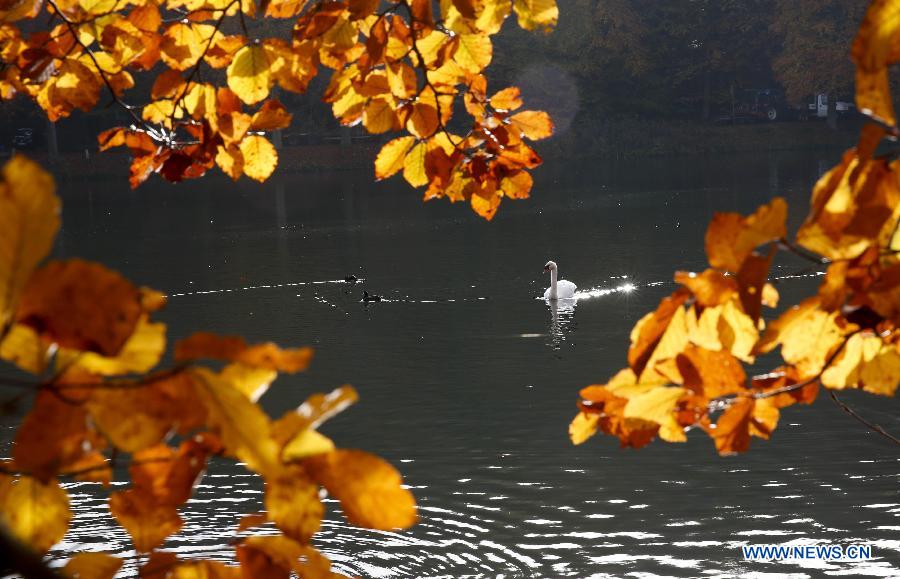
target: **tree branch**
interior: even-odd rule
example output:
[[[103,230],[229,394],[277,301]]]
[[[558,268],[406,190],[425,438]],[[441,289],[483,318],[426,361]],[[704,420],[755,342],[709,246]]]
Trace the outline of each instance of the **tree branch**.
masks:
[[[884,428],[864,418],[851,408],[845,403],[839,399],[833,390],[829,389],[828,392],[831,399],[839,408],[851,416],[871,430],[886,438],[895,444],[900,445],[900,440],[887,432]]]

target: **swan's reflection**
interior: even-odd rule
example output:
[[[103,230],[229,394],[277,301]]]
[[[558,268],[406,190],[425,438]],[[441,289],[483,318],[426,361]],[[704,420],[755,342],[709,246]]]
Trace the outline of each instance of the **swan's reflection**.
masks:
[[[548,346],[555,350],[559,350],[567,339],[568,335],[575,331],[574,314],[577,303],[577,298],[566,298],[568,299],[544,300],[549,307],[551,314],[548,335]]]

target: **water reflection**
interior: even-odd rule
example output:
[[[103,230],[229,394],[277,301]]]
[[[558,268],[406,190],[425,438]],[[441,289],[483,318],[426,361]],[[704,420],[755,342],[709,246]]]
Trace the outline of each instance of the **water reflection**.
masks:
[[[548,300],[544,300],[550,310],[551,315],[548,332],[548,340],[547,345],[558,351],[566,340],[568,335],[572,333],[576,330],[577,326],[574,322],[575,307],[577,304],[577,298],[566,298],[568,299]]]

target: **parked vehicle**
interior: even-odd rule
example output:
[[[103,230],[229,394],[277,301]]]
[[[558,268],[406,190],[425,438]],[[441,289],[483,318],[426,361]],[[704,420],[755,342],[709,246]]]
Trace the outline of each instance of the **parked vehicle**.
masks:
[[[736,93],[733,105],[733,112],[717,119],[716,122],[720,124],[731,123],[736,124],[762,122],[772,122],[784,120],[793,117],[793,110],[788,104],[781,90],[772,88],[764,88],[760,89],[744,89]]]
[[[829,100],[829,95],[824,93],[820,93],[811,97],[805,108],[801,107],[799,114],[801,120],[805,120],[809,118],[827,118],[828,114]],[[851,114],[856,111],[855,104],[851,101],[836,100],[836,111],[839,116],[845,116]]]

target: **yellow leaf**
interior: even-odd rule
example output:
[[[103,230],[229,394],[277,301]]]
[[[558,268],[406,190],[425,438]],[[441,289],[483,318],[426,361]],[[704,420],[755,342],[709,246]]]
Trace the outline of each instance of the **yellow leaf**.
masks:
[[[215,158],[216,163],[226,175],[235,180],[239,179],[243,172],[243,157],[239,148],[233,144],[225,146],[220,145],[217,150],[217,154]]]
[[[490,103],[495,109],[507,111],[514,110],[521,107],[522,103],[520,90],[516,87],[509,87],[502,90],[490,97]]]
[[[268,416],[242,393],[208,369],[198,368],[193,371],[198,380],[198,392],[208,412],[207,424],[219,434],[226,452],[245,463],[249,469],[262,474],[278,472],[280,468],[279,449],[270,435],[271,426]]]
[[[21,477],[15,478],[0,473],[0,519],[12,535],[39,553],[44,554],[65,535],[72,516],[66,491],[61,488],[54,478],[44,484],[31,477]]]
[[[583,443],[596,434],[600,415],[597,413],[593,413],[580,412],[571,422],[569,428],[569,435],[573,444],[578,445]]]
[[[265,48],[259,44],[251,44],[240,49],[235,55],[227,70],[227,80],[229,88],[246,104],[254,104],[261,101],[267,97],[274,81],[271,75],[271,65]]]
[[[220,35],[212,25],[204,24],[179,22],[170,26],[164,34],[160,44],[160,55],[165,64],[176,70],[186,70],[196,64],[210,43],[211,37]]]
[[[341,502],[342,508],[350,523],[367,528],[385,530],[411,527],[417,520],[415,501],[410,491],[403,487],[400,473],[381,458],[362,451],[342,449],[309,458],[304,463],[311,476]]]
[[[629,399],[624,410],[624,418],[635,418],[655,423],[660,425],[659,435],[664,440],[671,442],[681,442],[687,440],[683,429],[679,426],[673,414],[677,401],[687,392],[684,388],[660,386],[653,388],[642,394]]]
[[[492,46],[490,38],[486,35],[480,34],[460,34],[458,47],[453,57],[454,61],[467,71],[476,75],[489,65],[492,59]]]
[[[301,466],[287,467],[279,475],[267,477],[265,490],[264,505],[269,517],[285,535],[303,543],[307,542],[319,529],[324,510],[318,494],[318,485],[312,481]]]
[[[249,366],[238,362],[226,365],[219,374],[220,378],[242,393],[252,402],[256,402],[265,392],[278,375],[276,370],[267,368]]]
[[[64,574],[73,579],[112,579],[121,566],[123,562],[121,558],[103,553],[95,552],[85,552],[74,555],[66,564],[63,568]]]
[[[313,355],[312,348],[295,348],[283,349],[270,342],[249,346],[243,338],[236,336],[221,336],[207,332],[197,332],[175,344],[175,360],[186,361],[206,358],[238,362],[248,366],[264,368],[289,373],[294,373],[305,370],[308,366]]]
[[[763,336],[756,347],[756,353],[767,353],[781,343],[781,356],[786,362],[795,366],[801,378],[807,378],[817,375],[823,368],[832,351],[842,342],[846,332],[851,331],[853,327],[841,328],[836,322],[838,312],[827,312],[819,308],[820,303],[818,297],[812,297],[786,311],[768,326]]]
[[[510,117],[510,124],[520,131],[521,134],[532,140],[538,140],[550,137],[552,135],[554,127],[551,119],[547,113],[542,111],[523,111]]]
[[[48,347],[32,328],[19,324],[14,324],[0,343],[0,358],[13,363],[21,369],[32,374],[40,374],[45,371],[50,357]]]
[[[657,363],[672,360],[683,350],[687,343],[688,333],[685,311],[683,307],[677,307],[669,323],[649,358],[643,371],[639,377],[639,384],[650,384],[668,381],[666,377],[662,376],[656,368]],[[637,325],[634,330],[639,330]]]
[[[556,0],[514,0],[514,7],[518,20],[519,25],[526,30],[531,30],[540,29],[547,34],[556,25],[559,13]]]
[[[428,184],[428,179],[425,168],[425,160],[428,147],[426,142],[420,142],[405,156],[404,163],[403,177],[413,186],[418,187]]]
[[[358,395],[355,389],[349,385],[344,385],[327,394],[316,393],[312,395],[297,409],[286,413],[272,424],[272,438],[282,446],[303,431],[309,429],[315,429],[325,421],[341,412],[358,400]]]
[[[389,177],[401,170],[404,166],[405,156],[415,142],[415,138],[411,136],[405,136],[394,139],[383,146],[378,155],[375,161],[375,174],[377,179],[384,179]]]
[[[880,337],[859,333],[851,336],[836,359],[823,373],[821,383],[832,389],[858,388],[874,394],[889,396],[893,396],[900,382],[900,354],[894,344],[885,344]]]
[[[399,128],[399,119],[395,111],[391,102],[384,98],[373,98],[365,106],[363,113],[363,124],[370,133],[382,133]]]
[[[296,461],[318,454],[329,452],[335,449],[334,443],[327,437],[312,429],[306,429],[301,431],[286,444],[282,452],[281,457],[285,462]]]
[[[489,221],[496,215],[496,212],[502,200],[501,195],[493,195],[486,199],[482,195],[471,195],[470,204],[473,210],[479,215]]]
[[[274,171],[278,162],[278,157],[277,152],[272,144],[266,138],[254,135],[254,136],[245,137],[240,144],[240,149],[244,163],[244,174],[253,179],[259,182],[264,182]]]
[[[60,203],[54,192],[55,185],[52,177],[35,163],[17,154],[0,169],[0,336],[11,321],[13,313],[28,279],[38,264],[48,255],[59,227]]]
[[[146,373],[158,364],[165,350],[166,344],[166,324],[149,322],[146,316],[142,316],[137,325],[134,332],[125,343],[117,356],[108,357],[92,352],[84,352],[63,348],[57,354],[57,368],[78,367],[98,375],[108,376],[121,375],[132,373]]]
[[[730,300],[721,307],[721,314],[717,325],[719,340],[724,348],[730,351],[734,356],[751,364],[754,360],[752,352],[759,338],[759,334],[757,326],[753,321],[737,304],[736,300]]]

